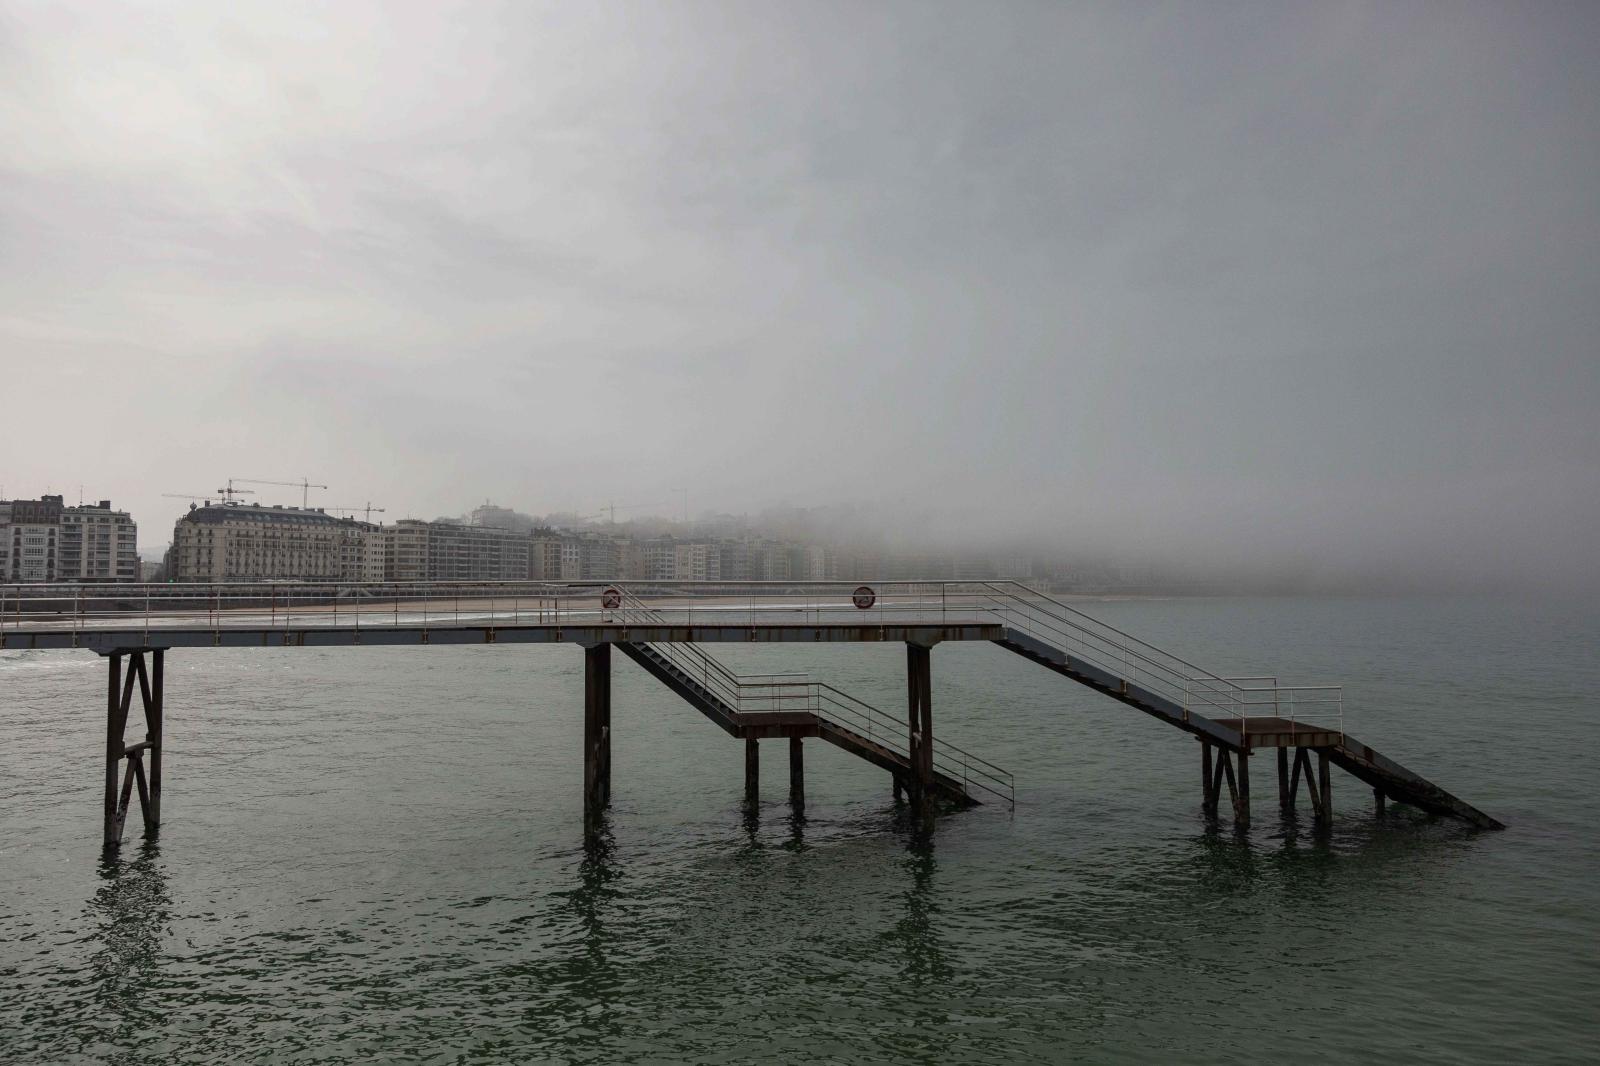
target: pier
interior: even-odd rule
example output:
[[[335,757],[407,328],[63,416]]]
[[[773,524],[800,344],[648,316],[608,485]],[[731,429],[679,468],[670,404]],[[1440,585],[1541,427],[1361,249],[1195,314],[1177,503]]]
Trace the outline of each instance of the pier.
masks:
[[[165,655],[227,647],[318,648],[554,643],[577,645],[584,657],[582,784],[586,827],[596,827],[611,799],[611,675],[615,649],[745,747],[745,796],[752,805],[759,797],[759,744],[782,742],[789,752],[789,800],[798,812],[805,804],[804,753],[806,740],[827,742],[883,770],[926,829],[940,813],[980,803],[1015,804],[1013,775],[975,753],[983,738],[963,738],[959,747],[935,730],[933,660],[938,644],[951,641],[988,641],[1198,740],[1202,811],[1245,828],[1251,818],[1251,762],[1256,752],[1273,751],[1280,810],[1291,812],[1303,800],[1315,823],[1326,828],[1332,816],[1332,766],[1370,787],[1377,812],[1396,802],[1486,829],[1503,828],[1497,820],[1343,732],[1343,689],[1336,685],[1285,685],[1275,677],[1225,677],[1195,665],[1026,585],[1008,581],[967,582],[572,584],[293,584],[0,586],[0,648],[91,649],[107,661],[104,844],[120,844],[135,796],[147,835],[159,831],[161,812]],[[808,674],[739,675],[715,656],[718,643],[893,643],[905,646],[907,695],[904,708],[888,712]],[[126,731],[143,719],[145,736],[130,743]]]

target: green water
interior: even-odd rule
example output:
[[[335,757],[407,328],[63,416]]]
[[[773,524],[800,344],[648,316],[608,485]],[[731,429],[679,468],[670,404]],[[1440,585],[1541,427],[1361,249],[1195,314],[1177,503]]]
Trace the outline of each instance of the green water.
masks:
[[[1346,683],[1348,731],[1504,820],[1508,832],[1482,834],[1399,807],[1376,819],[1369,790],[1335,773],[1336,821],[1326,839],[1279,815],[1267,766],[1258,768],[1254,827],[1243,837],[1200,818],[1199,747],[1189,738],[991,645],[941,645],[933,655],[937,731],[1016,773],[1016,812],[988,807],[942,819],[930,843],[913,838],[882,773],[831,747],[808,743],[806,818],[789,815],[786,751],[766,744],[760,817],[741,815],[743,749],[620,656],[615,659],[613,807],[605,845],[585,851],[581,837],[581,651],[568,647],[174,651],[169,653],[165,823],[159,845],[140,842],[136,823],[118,859],[100,857],[104,666],[90,654],[0,652],[0,1062],[1148,1062],[1591,1062],[1600,1057],[1600,860],[1596,794],[1600,613],[1584,608],[1454,601],[1203,600],[1095,604],[1092,612],[1220,671]],[[890,709],[904,702],[903,653],[897,646],[736,647],[726,655],[739,669],[809,670]]]

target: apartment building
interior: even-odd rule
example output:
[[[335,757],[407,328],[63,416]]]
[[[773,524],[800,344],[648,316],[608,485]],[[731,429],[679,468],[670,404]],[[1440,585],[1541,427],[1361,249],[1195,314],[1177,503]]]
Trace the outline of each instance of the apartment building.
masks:
[[[530,579],[557,582],[575,582],[582,579],[582,550],[580,542],[576,536],[558,534],[546,529],[534,533],[530,539],[530,555],[528,575]]]
[[[676,544],[674,555],[674,569],[673,580],[684,581],[696,581],[721,580],[721,551],[719,545],[707,543]]]
[[[0,501],[0,582],[136,582],[140,576],[136,542],[137,527],[126,512],[113,510],[108,499],[93,505],[65,506],[60,495],[46,495],[37,500]]]
[[[530,539],[526,534],[503,528],[416,520],[402,520],[385,532],[385,577],[391,581],[483,581],[526,580],[530,572]]]
[[[368,546],[371,525],[330,515],[320,510],[233,502],[192,507],[175,525],[172,551],[173,579],[181,582],[294,580],[331,582],[356,579],[347,574],[368,572],[366,562],[352,555],[351,545]]]
[[[56,580],[83,582],[137,582],[142,578],[137,546],[137,527],[127,512],[113,509],[109,500],[101,500],[97,504],[63,508],[61,512]]]

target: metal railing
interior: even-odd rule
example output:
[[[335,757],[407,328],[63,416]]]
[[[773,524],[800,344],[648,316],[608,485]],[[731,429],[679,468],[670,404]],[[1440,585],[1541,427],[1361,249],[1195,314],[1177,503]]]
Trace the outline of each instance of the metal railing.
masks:
[[[813,680],[805,673],[736,674],[698,643],[649,644],[645,646],[737,713],[804,712],[842,728],[909,760],[910,753],[907,723],[830,684]],[[934,771],[961,782],[968,793],[977,788],[1014,807],[1014,779],[1009,772],[935,735],[933,745]],[[621,625],[666,624],[660,612],[629,591],[622,590],[622,605],[613,612]]]
[[[997,581],[831,581],[693,582],[629,581],[625,588],[628,608],[607,609],[603,598],[608,587],[623,592],[623,585],[606,582],[561,583],[534,581],[374,583],[301,582],[128,585],[0,585],[0,632],[132,630],[147,636],[168,628],[238,629],[562,626],[648,624],[673,627],[815,625],[988,625],[1024,634],[1130,685],[1205,717],[1236,722],[1246,730],[1250,719],[1278,718],[1343,734],[1342,688],[1335,686],[1283,686],[1274,678],[1222,677],[1084,613],[1025,584]],[[702,683],[724,695],[738,695],[737,675],[717,671],[713,657],[674,651],[698,667]],[[862,583],[872,591],[863,607],[853,597]],[[697,646],[662,642],[656,649]]]
[[[1026,634],[1108,674],[1205,717],[1236,722],[1243,731],[1250,731],[1250,719],[1273,718],[1330,732],[1343,733],[1343,704],[1342,685],[1282,686],[1275,677],[1224,678],[1018,582],[981,582],[982,596],[1008,627]]]

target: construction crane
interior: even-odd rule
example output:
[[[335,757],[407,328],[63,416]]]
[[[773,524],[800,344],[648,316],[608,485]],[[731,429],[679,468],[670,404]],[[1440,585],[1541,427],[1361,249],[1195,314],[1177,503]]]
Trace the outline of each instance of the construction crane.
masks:
[[[592,521],[604,517],[608,518],[610,524],[616,525],[615,513],[619,510],[627,511],[651,507],[661,507],[672,501],[661,501],[647,504],[616,505],[613,503],[607,504],[604,509],[596,513],[576,516],[578,521]]]
[[[364,507],[326,506],[322,509],[331,513],[349,512],[353,514],[359,511],[365,513],[365,521],[370,522],[370,515],[375,512],[381,514],[385,513],[386,508],[375,507],[369,501]]]
[[[228,502],[233,502],[233,497],[237,495],[252,494],[252,490],[245,490],[233,489],[230,484],[229,488],[215,490],[212,495],[204,496],[188,494],[163,493],[164,497],[188,499],[192,501],[200,501],[209,504],[213,498],[220,498]]]
[[[302,509],[308,508],[309,489],[314,488],[326,490],[329,486],[320,484],[310,483],[308,478],[303,478],[298,481],[284,481],[260,479],[229,478],[228,483],[228,491],[239,491],[231,489],[235,482],[246,484],[260,484],[290,487],[301,487],[303,492]]]

